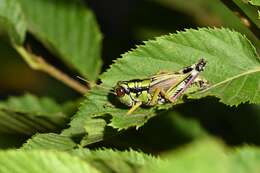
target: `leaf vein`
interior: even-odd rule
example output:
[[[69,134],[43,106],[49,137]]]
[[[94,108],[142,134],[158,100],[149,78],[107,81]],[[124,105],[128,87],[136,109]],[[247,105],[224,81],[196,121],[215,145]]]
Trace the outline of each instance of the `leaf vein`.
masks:
[[[244,86],[244,85],[248,78],[248,76],[245,76],[245,77],[241,83],[240,88],[236,90],[236,92],[233,96],[229,98],[227,102],[232,102],[230,101],[237,97],[239,93],[242,89]]]
[[[250,70],[249,70],[245,72],[234,76],[226,79],[227,80],[223,80],[222,82],[217,83],[206,89],[200,92],[201,93],[203,93],[213,88],[215,88],[230,81],[234,80],[240,77],[251,74],[260,72],[260,67],[257,67],[257,68]]]
[[[257,95],[258,95],[259,92],[258,91],[260,88],[260,82],[258,82],[258,85],[255,91],[255,93],[252,100],[254,102],[256,102],[256,100],[255,100]]]

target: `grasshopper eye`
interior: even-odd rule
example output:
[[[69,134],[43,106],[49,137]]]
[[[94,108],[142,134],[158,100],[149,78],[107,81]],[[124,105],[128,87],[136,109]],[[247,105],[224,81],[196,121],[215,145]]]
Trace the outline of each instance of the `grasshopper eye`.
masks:
[[[120,86],[121,87],[116,88],[116,90],[115,91],[117,96],[119,97],[123,97],[125,94],[125,89],[124,88]]]

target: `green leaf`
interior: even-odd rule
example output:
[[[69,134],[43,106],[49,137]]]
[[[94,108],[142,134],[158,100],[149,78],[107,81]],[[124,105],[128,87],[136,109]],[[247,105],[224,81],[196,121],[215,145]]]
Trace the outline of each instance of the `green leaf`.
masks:
[[[143,173],[151,171],[155,173],[160,172],[167,173],[174,172],[183,173],[191,169],[193,173],[203,173],[210,172],[214,173],[221,172],[226,173],[230,172],[229,165],[229,160],[224,151],[222,146],[216,142],[209,140],[201,140],[203,141],[193,143],[189,145],[185,148],[180,149],[167,154],[164,159],[168,161],[159,165],[151,165],[144,169]]]
[[[238,6],[239,6],[239,8],[243,10],[243,11],[249,18],[258,28],[259,30],[260,28],[260,20],[258,18],[258,8],[249,4],[250,3],[240,0],[233,0],[234,3]]]
[[[76,1],[66,0],[39,0],[35,1],[27,0],[20,0],[28,22],[28,30],[49,49],[55,53],[67,63],[75,69],[82,75],[91,80],[96,79],[101,67],[101,35],[94,16],[92,12],[82,4]]]
[[[25,38],[26,28],[26,23],[23,12],[22,11],[19,2],[16,1],[18,0],[0,0],[0,21],[1,29],[2,29],[9,34],[8,35],[11,41],[17,44],[22,44]]]
[[[105,129],[107,124],[105,120],[100,118],[89,118],[89,120],[87,120],[84,126],[85,130],[85,131],[87,134],[81,141],[81,146],[85,146],[89,144],[101,141],[103,138],[104,140]]]
[[[205,26],[205,27],[209,26],[226,27],[237,31],[241,33],[241,34],[245,34],[255,45],[258,49],[260,46],[260,42],[258,38],[248,27],[244,25],[240,18],[233,11],[233,9],[231,9],[226,5],[224,4],[231,4],[229,3],[223,3],[223,1],[219,0],[210,0],[212,1],[204,0],[195,0],[191,1],[175,0],[154,0],[164,5],[168,8],[169,7],[170,7],[176,10],[186,13],[192,17],[198,22],[200,26]]]
[[[250,0],[249,3],[251,3],[251,4],[256,6],[260,6],[260,1],[258,0]],[[260,20],[260,10],[259,9],[257,10],[258,16],[258,20]]]
[[[7,151],[0,151],[0,172],[11,173],[30,173],[34,172],[41,173],[58,173],[56,172],[69,173],[73,172],[80,173],[99,173],[99,171],[83,160],[63,152],[42,151],[36,150],[29,151],[17,150],[11,150]]]
[[[259,6],[260,6],[260,1],[258,0],[251,0],[249,1],[252,5]]]
[[[146,173],[151,172],[157,173],[158,172],[169,173],[173,172],[184,173],[191,171],[195,173],[205,173],[209,172],[216,173],[220,172],[225,173],[250,173],[258,172],[260,168],[259,164],[260,158],[260,149],[252,147],[241,147],[234,151],[227,148],[222,144],[218,142],[211,139],[198,141],[190,145],[185,148],[180,149],[167,154],[165,158],[166,162],[162,162],[159,164],[148,165],[148,166],[144,168],[142,172]]]
[[[84,141],[82,141],[82,145],[91,143],[99,141],[103,139],[103,137],[105,130],[107,122],[105,120],[96,118],[93,116],[100,116],[105,114],[108,109],[111,111],[119,111],[113,109],[113,105],[109,103],[107,95],[108,95],[107,90],[101,89],[103,88],[96,87],[88,92],[86,95],[86,99],[84,101],[81,105],[79,109],[79,110],[76,114],[71,123],[72,128],[66,129],[61,133],[64,135],[75,136],[79,136],[83,135],[88,134],[88,138],[84,138]],[[82,106],[82,105],[90,105],[88,106]]]
[[[205,70],[201,75],[207,79],[211,85],[207,90],[189,96],[195,98],[204,97],[210,95],[219,97],[220,101],[228,105],[237,105],[243,102],[260,103],[260,96],[259,92],[260,80],[260,60],[252,44],[243,36],[237,32],[226,29],[210,29],[203,28],[196,30],[192,29],[166,36],[156,38],[154,41],[148,41],[143,45],[134,50],[123,55],[123,58],[119,59],[112,65],[110,69],[101,76],[103,85],[94,89],[86,95],[86,99],[82,104],[79,110],[70,124],[72,126],[62,133],[69,135],[85,135],[84,126],[90,117],[98,117],[107,114],[113,115],[112,121],[109,125],[119,129],[125,129],[134,126],[138,127],[144,124],[150,118],[157,114],[156,109],[159,107],[147,108],[140,108],[130,116],[125,116],[128,108],[117,102],[117,98],[113,94],[109,94],[109,89],[104,89],[104,87],[112,88],[119,81],[123,80],[140,79],[148,77],[161,71],[177,71],[184,67],[193,64],[203,56],[208,62]],[[158,108],[162,109],[170,108],[169,106]]]
[[[35,96],[30,94],[27,94],[19,97],[15,97],[13,96],[9,97],[7,101],[1,102],[0,103],[0,109],[7,109],[12,110],[16,112],[24,113],[28,113],[28,112],[32,113],[36,115],[42,115],[55,114],[59,114],[63,115],[62,113],[62,109],[57,103],[50,99],[46,97],[44,97],[40,99]]]
[[[209,82],[211,85],[207,91],[212,91],[209,95],[217,95],[225,104],[232,105],[236,105],[242,102],[260,103],[260,96],[258,93],[260,69],[260,59],[251,43],[243,36],[236,32],[225,29],[204,29],[194,30],[190,29],[185,32],[181,32],[172,35],[160,37],[153,41],[146,42],[144,46],[140,46],[135,50],[126,54],[113,65],[111,67],[107,72],[103,74],[101,78],[105,85],[114,86],[118,80],[127,80],[135,78],[139,79],[156,73],[163,70],[174,71],[178,70],[188,65],[195,63],[199,58],[204,57],[208,63],[205,70],[202,74]],[[232,83],[237,82],[237,85],[231,85],[227,88],[223,88],[226,83]],[[219,90],[212,92],[215,85],[219,86]],[[229,101],[224,99],[228,96],[232,96]],[[230,88],[233,91],[229,93],[226,90]],[[244,81],[244,83],[240,83],[247,77],[249,78]]]
[[[63,112],[62,107],[55,102],[49,98],[38,98],[30,94],[26,94],[26,95],[18,97],[11,97],[6,101],[0,102],[0,119],[1,117],[0,126],[0,133],[19,133],[23,134],[30,135],[36,132],[56,131],[62,127],[63,127],[68,118],[68,116]]]
[[[236,148],[236,149],[231,157],[232,160],[234,165],[237,165],[237,167],[234,167],[234,171],[247,173],[248,172],[258,172],[260,168],[259,162],[260,158],[260,150],[258,146],[258,148],[253,146],[245,146],[242,148]],[[238,169],[235,169],[236,168]]]
[[[119,130],[126,129],[132,126],[137,126],[137,128],[143,125],[150,117],[154,116],[154,110],[149,111],[145,110],[140,110],[138,114],[129,116],[125,115],[127,109],[123,109],[117,108],[112,104],[110,103],[108,94],[108,90],[104,89],[101,87],[96,87],[87,93],[85,101],[83,102],[75,116],[70,124],[71,128],[65,130],[61,133],[65,135],[76,136],[88,134],[81,143],[84,147],[84,145],[99,141],[103,139],[104,135],[108,130],[108,134],[113,133],[107,126],[108,121],[106,121],[100,116],[111,114],[116,119],[109,124],[113,127],[116,126]]]
[[[168,116],[169,121],[171,121],[173,128],[173,130],[178,131],[175,133],[178,133],[179,132],[182,137],[185,137],[189,139],[194,139],[202,137],[206,137],[209,135],[205,129],[202,126],[198,120],[194,118],[186,117],[174,111],[167,111],[164,116]],[[195,115],[194,117],[197,115],[195,114],[193,115]]]
[[[120,173],[122,172],[127,173],[133,173],[138,171],[142,168],[148,165],[153,164],[158,164],[163,161],[150,155],[148,155],[144,153],[135,151],[131,149],[128,151],[117,151],[110,149],[97,150],[93,151],[86,149],[78,149],[72,151],[72,154],[77,156],[86,161],[97,168],[99,170],[103,172]]]
[[[125,112],[123,112],[119,114],[112,114],[114,115],[111,120],[111,122],[109,125],[113,127],[118,129],[119,131],[125,129],[129,128],[130,127],[136,127],[136,129],[137,129],[145,124],[148,120],[154,116],[155,116],[155,112],[152,110],[150,111],[140,111],[136,114],[134,114],[130,116],[125,114]]]
[[[37,134],[35,135],[25,143],[23,145],[21,148],[22,149],[47,149],[64,150],[68,150],[72,149],[77,146],[76,145],[68,136],[61,135],[53,133],[48,133],[44,134]]]

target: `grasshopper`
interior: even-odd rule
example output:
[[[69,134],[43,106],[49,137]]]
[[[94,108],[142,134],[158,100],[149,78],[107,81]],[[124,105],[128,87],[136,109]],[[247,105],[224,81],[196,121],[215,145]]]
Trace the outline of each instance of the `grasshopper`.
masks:
[[[162,104],[169,102],[175,103],[179,98],[185,94],[191,93],[200,90],[204,89],[208,86],[208,82],[204,79],[199,76],[200,72],[204,70],[206,63],[205,59],[200,59],[198,62],[190,66],[184,68],[179,71],[175,72],[162,72],[147,78],[143,79],[137,79],[126,81],[119,81],[116,85],[114,89],[116,95],[120,101],[122,103],[132,108],[126,113],[129,114],[133,113],[136,109],[142,105],[151,106]]]

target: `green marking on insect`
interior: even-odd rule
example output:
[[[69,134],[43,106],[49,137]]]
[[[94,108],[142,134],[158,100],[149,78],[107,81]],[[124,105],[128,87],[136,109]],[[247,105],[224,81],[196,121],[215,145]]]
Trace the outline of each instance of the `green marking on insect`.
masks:
[[[175,103],[177,100],[185,94],[191,93],[200,90],[204,89],[208,86],[208,82],[204,79],[202,79],[199,75],[204,69],[206,62],[204,59],[200,59],[198,62],[190,66],[184,68],[177,72],[166,72],[160,73],[145,79],[138,79],[127,81],[119,81],[115,87],[115,91],[116,95],[122,103],[130,107],[131,107],[127,113],[130,114],[134,112],[140,105],[152,106],[169,102]]]

